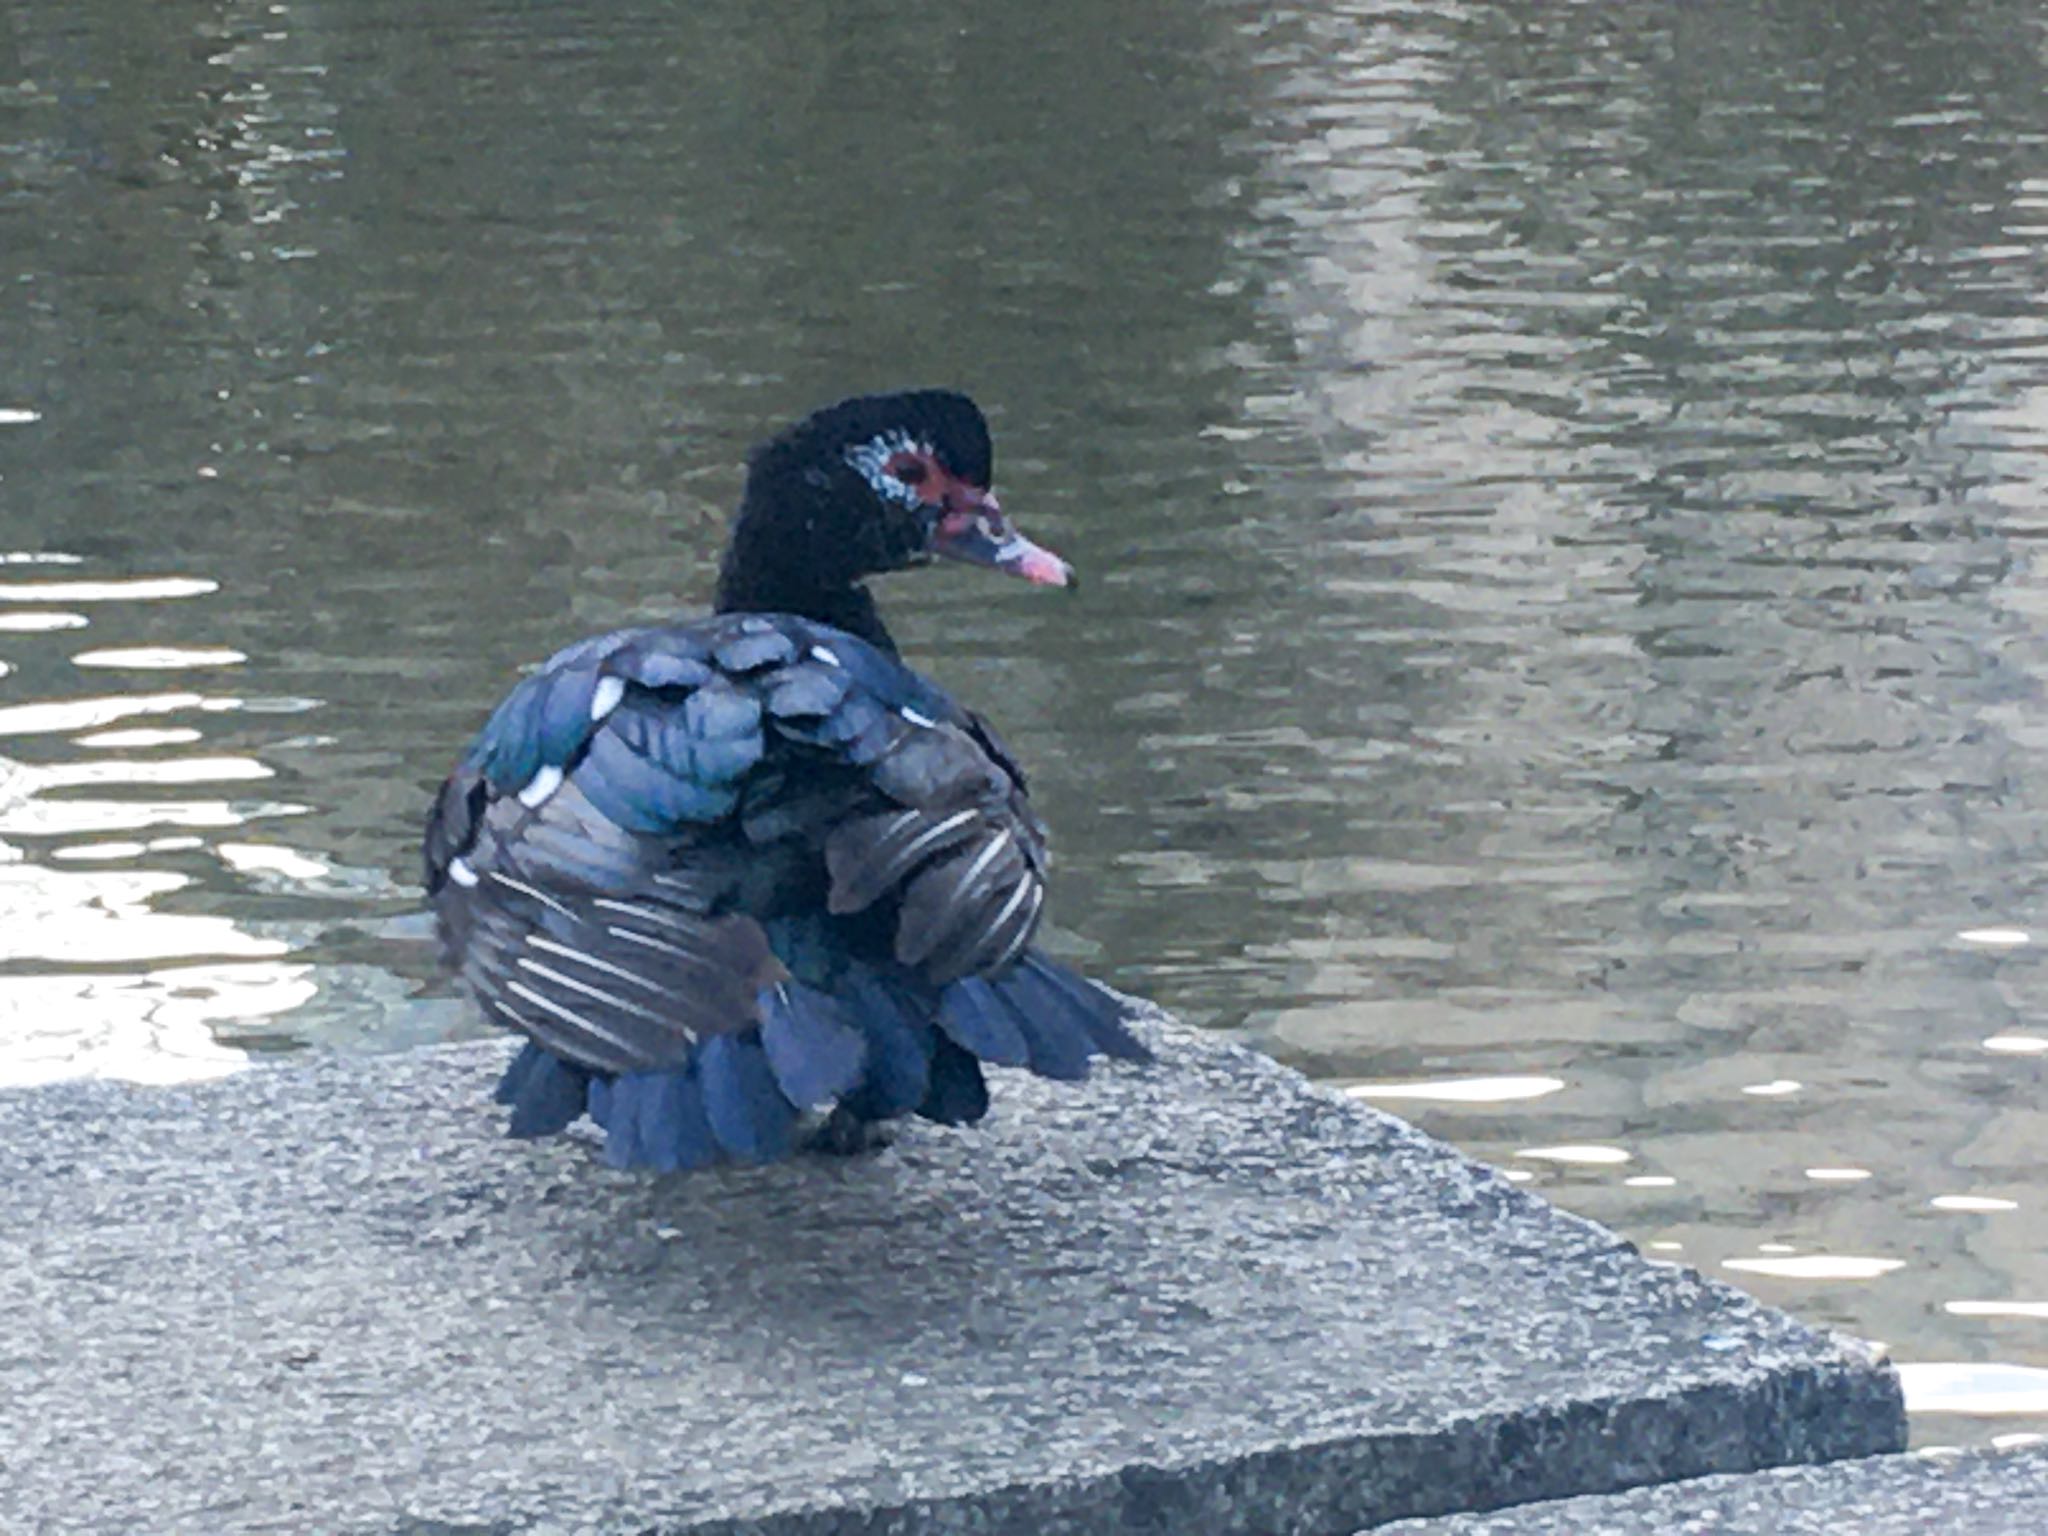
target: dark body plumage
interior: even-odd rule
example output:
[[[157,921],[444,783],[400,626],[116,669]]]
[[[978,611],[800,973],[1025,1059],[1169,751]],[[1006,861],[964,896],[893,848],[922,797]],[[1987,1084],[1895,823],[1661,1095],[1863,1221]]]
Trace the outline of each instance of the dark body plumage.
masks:
[[[691,623],[624,630],[568,646],[519,684],[495,712],[439,793],[425,832],[426,882],[448,955],[489,1017],[529,1038],[499,1089],[517,1135],[550,1134],[587,1112],[605,1129],[613,1163],[670,1168],[779,1157],[797,1145],[807,1111],[830,1111],[840,1125],[917,1113],[948,1124],[975,1121],[988,1109],[983,1062],[1077,1079],[1095,1054],[1142,1058],[1112,998],[1032,948],[1045,897],[1046,838],[1015,763],[985,723],[901,663],[859,577],[945,554],[1063,584],[1065,565],[1011,531],[987,489],[991,454],[979,412],[961,396],[929,392],[855,399],[814,415],[757,451],[721,578],[719,614]]]

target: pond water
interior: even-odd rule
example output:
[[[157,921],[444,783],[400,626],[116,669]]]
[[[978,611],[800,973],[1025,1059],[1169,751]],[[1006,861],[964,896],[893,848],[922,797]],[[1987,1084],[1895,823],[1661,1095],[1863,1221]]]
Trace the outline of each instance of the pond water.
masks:
[[[1061,850],[1057,918],[1094,974],[1385,1103],[1643,1244],[1895,1350],[1928,1442],[2048,1431],[2048,1257],[2041,1244],[2048,1060],[2048,564],[2048,17],[2013,2],[1434,4],[753,5],[17,0],[0,29],[0,1078],[191,1076],[290,1048],[391,1049],[475,1028],[434,971],[412,884],[424,796],[519,667],[583,632],[702,604],[746,444],[792,414],[855,389],[950,381],[990,408],[1005,504],[1087,576],[1071,600],[947,571],[892,580],[884,596],[906,649],[997,720],[1029,763]]]

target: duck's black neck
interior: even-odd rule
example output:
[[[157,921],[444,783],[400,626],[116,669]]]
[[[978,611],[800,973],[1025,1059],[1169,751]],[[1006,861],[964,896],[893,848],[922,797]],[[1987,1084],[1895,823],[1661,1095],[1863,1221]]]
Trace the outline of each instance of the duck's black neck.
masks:
[[[843,630],[893,655],[897,650],[866,587],[854,582],[828,586],[805,581],[802,577],[770,565],[734,558],[740,552],[737,545],[727,554],[717,591],[716,608],[719,613],[744,612],[791,614]]]

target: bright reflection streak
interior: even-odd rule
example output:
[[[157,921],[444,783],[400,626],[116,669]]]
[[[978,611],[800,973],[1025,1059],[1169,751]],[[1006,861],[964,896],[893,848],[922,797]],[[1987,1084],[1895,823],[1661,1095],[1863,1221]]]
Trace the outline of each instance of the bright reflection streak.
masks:
[[[1343,1091],[1348,1095],[1365,1099],[1420,1100],[1455,1103],[1503,1103],[1539,1098],[1562,1090],[1566,1085],[1563,1080],[1542,1076],[1499,1076],[1405,1082],[1366,1082],[1347,1085]]]
[[[0,407],[0,426],[7,426],[31,424],[42,419],[41,413],[31,409],[16,407]]]
[[[163,1083],[221,1076],[246,1064],[245,1053],[217,1044],[208,1023],[225,1018],[255,1018],[285,1012],[312,997],[315,987],[306,965],[261,963],[170,967],[136,974],[9,977],[0,987],[0,1084],[16,1086],[91,1075]]]
[[[258,819],[306,814],[310,807],[288,802],[258,802],[239,805],[221,800],[146,801],[80,800],[32,800],[0,810],[0,834],[40,837],[61,837],[137,831],[155,827],[212,828],[240,827]]]
[[[2018,1203],[2012,1200],[1996,1197],[1964,1195],[1941,1195],[1930,1200],[1929,1205],[1935,1209],[1954,1212],[2004,1212],[2018,1209]]]
[[[18,864],[0,866],[0,961],[31,961],[72,965],[191,959],[197,957],[268,957],[286,953],[286,944],[246,933],[224,917],[155,912],[153,901],[190,884],[188,877],[167,871],[65,871]]]
[[[82,602],[174,599],[208,594],[219,590],[218,582],[202,578],[167,577],[103,581],[59,581],[16,583],[0,583],[0,602]]]
[[[1944,1310],[1953,1315],[1964,1317],[2012,1317],[2034,1319],[2048,1319],[2048,1302],[1955,1300],[1945,1304]]]
[[[1871,1170],[1853,1167],[1815,1167],[1804,1170],[1807,1179],[1824,1182],[1858,1182],[1871,1178]]]
[[[112,784],[172,784],[257,781],[274,777],[274,770],[253,759],[233,756],[217,756],[148,760],[108,760],[47,765],[24,771],[38,782],[37,789]]]
[[[314,881],[330,874],[330,866],[324,862],[307,856],[288,848],[271,845],[220,843],[214,851],[231,867],[242,872],[263,872],[280,874],[290,879]]]
[[[202,740],[202,733],[195,729],[184,727],[118,729],[93,733],[75,738],[75,745],[97,749],[124,749],[186,744]]]
[[[1782,1279],[1815,1280],[1864,1280],[1878,1278],[1904,1267],[1902,1260],[1850,1255],[1807,1255],[1785,1258],[1728,1259],[1724,1261],[1724,1268]]]
[[[1992,927],[1961,931],[1955,937],[1962,943],[1985,947],[2016,947],[2026,945],[2031,940],[2028,931],[2015,928]]]
[[[2035,1415],[2048,1413],[2048,1370],[2000,1363],[1924,1362],[1897,1364],[1909,1412],[1978,1415],[2022,1414]]]
[[[148,851],[148,846],[142,842],[110,841],[59,847],[51,850],[50,857],[56,860],[80,862],[93,861],[115,861],[140,857]]]
[[[1678,1181],[1674,1176],[1662,1175],[1639,1175],[1626,1178],[1623,1182],[1626,1187],[1641,1188],[1662,1188],[1675,1187]]]
[[[1743,1086],[1741,1090],[1744,1094],[1760,1097],[1777,1097],[1790,1095],[1799,1092],[1803,1086],[1799,1081],[1780,1078],[1768,1082]]]
[[[168,693],[151,695],[129,695],[31,704],[0,708],[0,737],[86,730],[135,716],[166,713],[185,709],[206,707],[207,699],[192,693]]]
[[[35,766],[13,765],[5,801],[0,801],[0,834],[38,837],[93,836],[165,825],[192,827],[238,826],[260,817],[301,813],[305,807],[276,803],[236,804],[220,801],[103,800],[45,796],[42,791],[90,786],[211,784],[260,781],[272,777],[274,771],[254,759],[230,756],[159,759],[102,759]]]
[[[2048,1052],[2048,1038],[2018,1035],[2004,1035],[1986,1038],[1982,1043],[1984,1049],[1998,1053],[2027,1055]]]
[[[1570,1164],[1597,1165],[1614,1165],[1631,1161],[1631,1154],[1620,1148],[1598,1145],[1563,1145],[1525,1149],[1515,1153],[1517,1157]]]
[[[174,669],[192,667],[237,665],[247,660],[246,654],[229,648],[134,647],[90,650],[75,654],[72,659],[77,666],[141,669]]]
[[[84,615],[60,611],[0,613],[0,632],[43,632],[65,630],[87,627],[89,621]]]

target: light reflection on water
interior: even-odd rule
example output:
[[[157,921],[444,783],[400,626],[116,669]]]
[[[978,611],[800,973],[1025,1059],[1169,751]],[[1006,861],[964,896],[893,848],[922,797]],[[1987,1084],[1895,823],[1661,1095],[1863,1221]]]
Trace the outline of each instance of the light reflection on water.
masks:
[[[24,4],[0,97],[0,327],[0,1076],[189,1074],[297,1043],[387,1048],[469,1027],[433,974],[410,882],[424,794],[517,667],[576,634],[702,601],[742,447],[768,422],[846,389],[928,378],[967,384],[996,411],[1005,500],[1089,576],[1072,605],[938,575],[889,584],[908,647],[996,717],[1024,754],[1061,843],[1060,916],[1097,973],[1398,1109],[1626,1234],[1917,1359],[2048,1368],[2048,1265],[2028,1235],[2042,1146],[2048,803],[2038,783],[2048,662],[2048,103],[2040,16],[1989,0],[1940,9],[1874,0],[1848,29],[1791,0],[1704,11],[1611,0],[1566,8],[1057,4],[956,17],[884,2],[853,35],[820,12],[720,15],[643,4],[320,8]]]
[[[183,852],[203,845],[195,838],[167,838],[151,843],[66,840],[157,825],[219,824],[238,820],[223,804],[207,815],[191,804],[143,808],[126,800],[48,799],[50,791],[87,785],[186,784],[269,778],[270,771],[250,758],[28,762],[0,760],[0,910],[0,1081],[28,1082],[92,1071],[152,1080],[206,1075],[233,1067],[241,1055],[217,1045],[211,1008],[188,1006],[204,994],[207,973],[183,966],[156,976],[113,968],[198,956],[271,957],[287,946],[255,938],[219,918],[159,911],[155,901],[190,884],[184,875],[145,867],[151,852]],[[196,694],[155,698],[33,703],[0,707],[0,741],[106,723],[139,710],[202,705]],[[65,598],[73,602],[188,595],[215,590],[214,582],[0,582],[0,604]],[[84,613],[0,613],[5,629],[23,635],[81,629],[90,623]],[[131,867],[65,871],[59,865],[101,862]],[[0,566],[24,566],[36,558],[24,551],[0,560]],[[41,844],[30,861],[15,838]],[[53,552],[41,552],[41,563],[75,563]],[[182,1011],[167,1007],[175,994],[188,1003]]]
[[[1963,1362],[1914,1362],[1900,1365],[1909,1410],[1919,1413],[1979,1417],[2048,1416],[2048,1369]]]
[[[310,812],[306,804],[253,796],[245,788],[275,780],[278,771],[252,755],[206,751],[207,725],[117,726],[138,716],[216,722],[248,712],[294,715],[318,702],[181,691],[138,691],[0,704],[0,1083],[25,1084],[88,1073],[159,1082],[214,1076],[245,1063],[248,1043],[269,1044],[272,1022],[303,1009],[321,993],[317,966],[303,956],[303,924],[192,909],[224,873],[273,896],[337,890],[332,864],[281,845],[217,840],[224,831],[266,829]],[[43,650],[22,650],[22,664],[44,678],[67,661],[87,688],[94,674],[217,674],[249,659],[231,647],[178,644],[111,646],[53,654],[55,637],[94,627],[89,613],[0,610],[0,632],[41,639]],[[0,576],[0,604],[63,600],[103,616],[114,606],[204,597],[220,591],[215,580],[182,577],[16,581]],[[45,552],[0,558],[0,568],[38,563],[91,564],[82,557]],[[369,886],[388,897],[396,884],[378,870]]]

